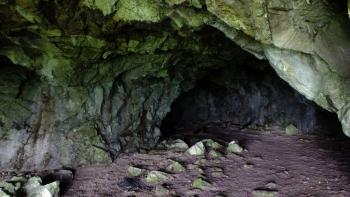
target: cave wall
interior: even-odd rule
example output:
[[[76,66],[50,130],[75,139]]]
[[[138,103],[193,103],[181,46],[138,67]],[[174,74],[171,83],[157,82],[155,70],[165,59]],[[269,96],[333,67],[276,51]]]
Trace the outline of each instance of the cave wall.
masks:
[[[232,43],[262,59],[266,58],[282,79],[295,89],[327,110],[336,112],[342,123],[344,133],[350,134],[350,70],[350,48],[349,19],[346,13],[346,1],[337,2],[318,0],[311,1],[299,0],[248,1],[214,0],[105,0],[101,1],[81,0],[64,0],[60,1],[48,0],[0,0],[0,55],[6,60],[1,61],[1,68],[10,68],[21,76],[17,81],[10,80],[6,74],[1,76],[1,98],[3,105],[1,109],[0,146],[0,166],[4,169],[28,170],[108,162],[117,157],[120,152],[147,149],[152,147],[159,136],[159,124],[169,110],[172,101],[182,92],[192,87],[195,81],[212,69],[222,66],[227,61],[236,61],[241,58],[240,52]],[[208,26],[213,27],[225,34],[232,42],[220,39],[223,35],[212,38],[200,32]]]
[[[204,77],[197,81],[195,87],[179,96],[171,106],[171,110],[163,120],[161,129],[164,136],[178,135],[182,133],[191,132],[203,132],[207,126],[212,124],[224,126],[232,126],[239,128],[262,130],[272,130],[276,132],[285,132],[286,128],[293,126],[303,133],[322,135],[335,135],[341,132],[341,126],[335,113],[329,112],[323,109],[313,102],[307,99],[292,88],[277,75],[268,62],[246,57],[242,65],[234,61],[229,65],[211,72],[208,76]]]

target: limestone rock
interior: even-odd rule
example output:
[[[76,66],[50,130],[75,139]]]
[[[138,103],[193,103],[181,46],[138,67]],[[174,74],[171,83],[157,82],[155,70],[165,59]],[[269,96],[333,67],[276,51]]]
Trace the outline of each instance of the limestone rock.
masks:
[[[233,141],[229,143],[227,148],[227,152],[236,154],[240,154],[243,150],[243,149],[239,144],[238,146],[237,142]]]
[[[172,163],[168,166],[166,168],[167,171],[174,173],[180,173],[185,171],[186,170],[183,165],[176,161],[172,161]]]
[[[285,131],[287,135],[295,135],[299,133],[299,129],[294,126],[294,125],[291,124],[287,126],[285,130]]]
[[[270,182],[266,184],[265,187],[270,190],[276,190],[278,185],[274,182]]]
[[[159,171],[152,171],[148,173],[146,178],[146,182],[153,184],[159,184],[167,181],[171,179],[170,175],[167,174],[163,172]]]
[[[208,154],[209,157],[212,158],[216,158],[223,157],[223,154],[215,150],[210,150]]]
[[[0,197],[10,197],[10,195],[9,195],[0,189]]]
[[[0,34],[3,41],[0,51],[1,60],[0,81],[0,148],[0,169],[13,170],[18,169],[26,171],[38,168],[58,168],[57,164],[68,166],[109,163],[123,151],[146,150],[156,145],[161,135],[159,126],[177,97],[192,88],[198,80],[209,74],[214,69],[224,66],[223,62],[235,62],[241,59],[242,49],[261,59],[267,59],[278,75],[297,91],[327,110],[337,114],[346,135],[350,136],[350,51],[349,16],[337,10],[345,10],[342,3],[330,3],[322,0],[278,1],[184,0],[82,0],[75,3],[62,3],[58,1],[42,1],[45,3],[33,3],[23,1],[1,1],[0,15],[2,16]],[[204,36],[198,32],[217,29]],[[34,131],[41,135],[31,135]]]
[[[23,183],[27,181],[28,180],[24,177],[20,176],[15,176],[11,177],[11,179],[7,182],[14,183],[19,182]]]
[[[211,139],[204,139],[206,140],[202,140],[207,147],[209,147],[213,149],[219,149],[223,147],[221,144]]]
[[[128,175],[132,177],[136,177],[141,175],[143,174],[145,170],[143,169],[131,166],[129,168],[128,166],[127,172],[128,170]]]
[[[50,183],[43,186],[44,187],[51,193],[53,197],[58,197],[60,189],[60,182],[56,181],[51,183]]]
[[[201,142],[198,142],[192,146],[187,150],[187,153],[194,156],[202,156],[204,155],[206,150],[204,145],[203,142],[199,141]]]
[[[177,140],[165,140],[161,142],[158,146],[158,147],[163,148],[165,148],[169,150],[184,151],[188,149],[189,148],[187,144],[187,143],[180,139],[175,139]]]
[[[42,181],[40,177],[33,177],[29,178],[27,183],[24,185],[24,189],[28,197],[38,197],[36,196],[43,197],[58,197],[59,189],[59,183],[60,182],[56,181],[43,186],[41,185]]]
[[[201,178],[198,178],[196,179],[192,182],[192,186],[193,188],[204,189],[208,187],[209,185],[210,187],[210,183],[209,183]]]
[[[253,196],[256,197],[276,197],[278,193],[277,191],[261,190],[256,190],[252,192]]]
[[[170,195],[170,191],[162,186],[158,185],[155,187],[155,196],[159,196],[161,197],[168,196]]]
[[[0,184],[0,189],[7,192],[8,193],[14,195],[16,190],[14,185],[10,183],[3,181],[1,181]]]

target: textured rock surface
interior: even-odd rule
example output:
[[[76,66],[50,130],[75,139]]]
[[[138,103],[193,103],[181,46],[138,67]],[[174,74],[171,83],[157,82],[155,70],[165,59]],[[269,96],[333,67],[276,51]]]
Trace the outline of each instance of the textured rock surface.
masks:
[[[234,46],[233,42],[260,58],[267,58],[279,75],[298,91],[324,108],[337,113],[342,123],[344,132],[350,136],[350,51],[350,28],[345,1],[335,3],[319,0],[312,1],[298,0],[249,1],[245,2],[225,0],[188,1],[184,0],[110,0],[96,1],[88,0],[58,1],[20,0],[16,1],[0,0],[0,53],[1,57],[0,88],[0,165],[2,169],[26,170],[109,162],[121,153],[148,149],[155,145],[160,135],[159,127],[171,104],[178,95],[192,87],[195,81],[210,71],[240,58],[240,51]],[[206,26],[211,26],[223,32],[233,43],[227,42],[222,34],[208,32]]]

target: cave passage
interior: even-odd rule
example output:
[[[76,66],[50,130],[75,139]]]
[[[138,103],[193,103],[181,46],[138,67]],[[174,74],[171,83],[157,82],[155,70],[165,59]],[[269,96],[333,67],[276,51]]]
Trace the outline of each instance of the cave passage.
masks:
[[[301,133],[308,134],[317,134],[330,136],[343,135],[340,122],[339,122],[335,113],[328,112],[320,107],[312,101],[308,100],[292,88],[276,74],[267,61],[259,60],[251,56],[238,66],[236,62],[233,62],[229,65],[214,71],[196,82],[195,87],[179,96],[171,106],[171,110],[164,119],[162,123],[161,129],[163,137],[168,137],[176,135],[180,133],[193,132],[191,133],[205,132],[205,128],[211,124],[220,125],[226,127],[230,125],[240,130],[246,128],[256,130],[268,130],[286,132],[287,130],[294,129]]]

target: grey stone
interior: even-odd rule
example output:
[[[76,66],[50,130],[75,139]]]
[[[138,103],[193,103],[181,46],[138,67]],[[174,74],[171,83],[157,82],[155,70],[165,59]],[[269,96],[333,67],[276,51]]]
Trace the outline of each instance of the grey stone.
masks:
[[[192,182],[192,186],[193,188],[204,189],[210,186],[210,183],[209,183],[201,178],[198,178],[196,179]]]
[[[198,142],[192,146],[187,150],[187,153],[194,156],[202,156],[204,155],[206,150],[204,145],[203,142],[199,141],[201,142]]]
[[[146,171],[143,169],[131,166],[129,168],[128,166],[127,172],[128,170],[128,175],[132,177],[136,177],[141,175]]]
[[[153,184],[158,184],[171,180],[171,178],[169,174],[159,171],[152,171],[148,173],[146,178],[146,182]]]
[[[278,193],[277,191],[260,190],[259,190],[256,190],[252,192],[253,196],[256,197],[276,197]]]
[[[210,150],[208,154],[209,157],[212,158],[216,158],[223,157],[223,154],[219,152],[214,150]]]
[[[286,134],[289,135],[295,135],[299,133],[299,129],[294,126],[295,125],[289,124],[291,125],[288,125],[285,129]]]
[[[185,171],[186,170],[183,165],[176,161],[171,161],[171,164],[166,167],[166,170],[173,173],[180,173]]]
[[[10,197],[10,195],[9,195],[0,189],[0,197]]]
[[[213,149],[219,149],[223,147],[221,144],[211,139],[204,139],[206,140],[202,140],[207,147],[209,147]]]
[[[184,151],[188,149],[189,148],[187,144],[187,142],[186,144],[183,140],[179,139],[175,139],[177,140],[165,140],[160,143],[159,147],[169,149],[169,150]]]
[[[227,152],[236,154],[240,154],[243,150],[243,149],[239,144],[238,146],[237,142],[233,141],[229,143],[227,148]]]
[[[2,190],[7,192],[8,193],[13,195],[13,193],[14,195],[16,190],[14,185],[10,183],[3,181],[0,182],[0,187]]]
[[[158,196],[162,197],[166,196],[170,196],[170,191],[162,186],[158,185],[155,187],[155,196]]]

